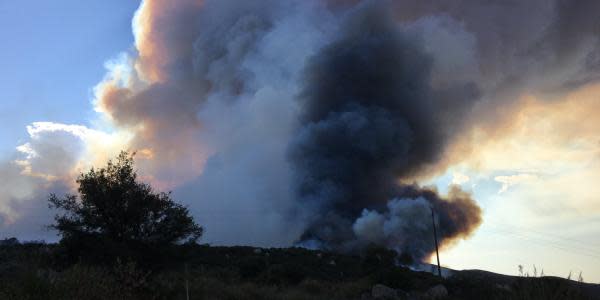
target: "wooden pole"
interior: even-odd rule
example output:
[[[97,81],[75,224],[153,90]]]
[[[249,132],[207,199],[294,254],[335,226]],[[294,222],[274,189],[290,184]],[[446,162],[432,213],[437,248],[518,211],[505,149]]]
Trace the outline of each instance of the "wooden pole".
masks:
[[[433,227],[433,231],[435,244],[437,261],[438,269],[438,274],[441,278],[442,277],[441,270],[439,255],[438,244],[436,228],[435,220],[434,211],[433,207],[431,207],[431,212]]]
[[[188,265],[189,264],[185,263],[185,284],[186,296],[186,300],[190,300],[189,289],[188,269]]]

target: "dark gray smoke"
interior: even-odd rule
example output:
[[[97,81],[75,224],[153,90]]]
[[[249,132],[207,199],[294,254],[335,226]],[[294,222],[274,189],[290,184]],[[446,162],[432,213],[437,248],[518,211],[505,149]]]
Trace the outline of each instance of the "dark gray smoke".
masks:
[[[365,232],[357,220],[371,210],[388,218],[404,218],[422,228],[431,222],[428,205],[435,208],[443,229],[442,240],[470,233],[480,222],[480,210],[468,195],[455,191],[453,199],[443,199],[433,191],[410,185],[400,184],[400,180],[417,173],[429,164],[434,164],[441,159],[449,142],[462,125],[462,121],[478,97],[478,89],[471,83],[435,89],[431,86],[432,58],[426,55],[419,38],[401,31],[384,6],[368,4],[360,6],[349,15],[340,38],[320,51],[309,64],[305,87],[302,94],[303,108],[299,131],[291,146],[290,155],[294,165],[298,201],[317,212],[300,240],[336,250],[351,251],[360,246]],[[426,236],[403,236],[407,231],[397,230],[388,235],[383,241],[366,236],[366,241],[382,243],[401,251],[408,251],[414,258],[422,259],[433,250],[430,231]],[[401,208],[410,209],[417,202],[425,205],[425,215],[410,216]],[[393,199],[411,204],[387,203]]]

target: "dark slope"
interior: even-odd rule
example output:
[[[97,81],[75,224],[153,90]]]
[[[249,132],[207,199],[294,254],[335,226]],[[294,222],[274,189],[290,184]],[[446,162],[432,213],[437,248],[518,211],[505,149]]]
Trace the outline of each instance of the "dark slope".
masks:
[[[418,272],[394,265],[394,254],[388,250],[377,248],[370,248],[360,255],[354,256],[296,248],[213,247],[200,245],[182,246],[160,250],[160,256],[153,261],[135,261],[135,257],[116,261],[112,264],[70,263],[63,261],[60,247],[52,244],[16,244],[0,246],[0,299],[185,299],[186,280],[191,299],[370,299],[374,285],[385,285],[397,294],[399,300],[411,295],[415,299],[425,299],[432,287],[443,285],[448,294],[443,299],[600,299],[600,285],[581,283],[555,277],[538,278],[507,276],[479,270],[456,271],[452,277],[443,279],[426,272]]]

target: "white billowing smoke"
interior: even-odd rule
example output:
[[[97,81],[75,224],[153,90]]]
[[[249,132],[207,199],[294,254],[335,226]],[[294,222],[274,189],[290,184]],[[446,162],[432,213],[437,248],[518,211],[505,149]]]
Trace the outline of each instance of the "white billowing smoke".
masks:
[[[404,245],[426,241],[427,244],[431,244],[432,231],[431,208],[426,199],[421,197],[416,199],[393,199],[387,203],[387,211],[383,214],[373,210],[365,209],[353,225],[353,230],[359,240],[380,245],[384,245],[393,249],[398,245]],[[421,236],[421,238],[414,238],[417,236]],[[406,249],[395,249],[401,251]]]
[[[196,179],[175,191],[174,196],[179,199],[185,199],[193,212],[206,229],[205,241],[221,244],[249,244],[265,246],[284,246],[292,244],[304,229],[305,210],[295,201],[291,186],[291,167],[287,158],[289,140],[292,135],[298,112],[296,96],[300,91],[302,71],[307,60],[326,42],[326,38],[337,25],[329,14],[319,3],[310,1],[304,2],[293,1],[274,5],[269,12],[260,12],[267,16],[259,19],[253,11],[239,17],[233,26],[218,34],[227,38],[214,43],[199,39],[195,49],[200,64],[198,68],[208,70],[207,77],[216,84],[198,113],[198,117],[205,126],[198,135],[201,145],[213,150],[213,155],[207,160],[202,174]],[[224,55],[203,55],[212,50],[207,48],[218,48],[227,49]],[[217,24],[206,24],[217,28],[204,28],[208,32],[220,29]],[[213,60],[207,59],[214,56],[220,57]]]

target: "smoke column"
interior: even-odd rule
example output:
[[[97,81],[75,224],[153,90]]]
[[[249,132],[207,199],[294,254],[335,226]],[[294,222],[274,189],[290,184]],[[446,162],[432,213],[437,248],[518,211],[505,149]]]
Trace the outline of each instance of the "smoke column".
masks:
[[[430,242],[429,207],[434,207],[441,221],[441,242],[460,236],[466,236],[481,223],[480,209],[468,195],[455,188],[448,199],[443,199],[433,191],[400,183],[402,179],[419,172],[425,166],[436,163],[441,159],[449,141],[461,126],[461,121],[479,95],[474,84],[455,85],[442,89],[432,89],[431,84],[432,58],[426,54],[418,39],[402,32],[384,6],[370,3],[358,7],[347,16],[340,36],[311,59],[307,69],[306,82],[301,98],[302,103],[301,124],[291,147],[298,201],[314,210],[308,230],[302,236],[302,241],[337,250],[351,251],[367,242],[382,244],[402,252],[406,252],[421,260],[435,248]]]
[[[228,245],[287,246],[298,244],[340,251],[355,251],[372,242],[412,255],[417,260],[426,259],[433,249],[429,209],[435,208],[443,247],[470,235],[481,221],[481,211],[470,195],[453,186],[447,196],[415,183],[439,174],[477,150],[469,139],[475,129],[486,138],[498,136],[517,114],[522,95],[550,95],[551,100],[600,79],[600,18],[590,12],[600,11],[600,1],[533,0],[529,1],[429,0],[253,0],[144,0],[133,19],[134,48],[110,62],[107,76],[96,86],[94,104],[102,124],[111,129],[110,133],[75,125],[38,122],[29,127],[30,138],[6,161],[0,162],[0,220],[3,232],[26,237],[33,231],[30,220],[41,220],[36,229],[52,218],[44,200],[47,193],[73,190],[73,180],[79,171],[102,164],[121,149],[136,151],[140,176],[162,190],[173,189],[175,199],[183,201],[206,230],[204,242]]]

